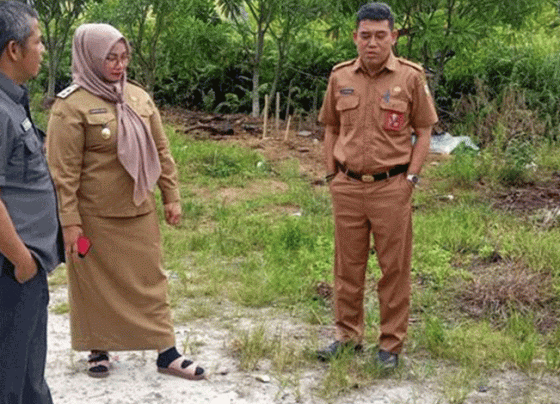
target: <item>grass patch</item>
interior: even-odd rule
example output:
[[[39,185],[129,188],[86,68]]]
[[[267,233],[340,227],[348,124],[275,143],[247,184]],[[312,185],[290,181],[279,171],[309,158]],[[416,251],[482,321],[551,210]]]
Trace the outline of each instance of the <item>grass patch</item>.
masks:
[[[452,361],[469,370],[474,375],[480,377],[490,370],[502,369],[506,367],[528,370],[535,368],[534,360],[543,355],[541,336],[537,332],[532,318],[513,313],[503,329],[498,329],[485,321],[473,322],[447,323],[436,316],[426,316],[423,320],[421,327],[414,329],[414,339],[417,344],[416,349],[425,349],[434,357]]]
[[[218,313],[218,309],[215,303],[207,300],[199,299],[194,299],[187,302],[183,302],[179,310],[176,304],[175,308],[174,317],[174,322],[180,324],[194,320],[213,317]]]
[[[55,287],[65,285],[67,284],[67,269],[65,265],[66,264],[61,264],[61,265],[54,270],[54,271],[49,274],[48,278],[48,282],[50,287]]]
[[[171,127],[167,127],[166,133],[171,143],[170,148],[178,166],[181,181],[206,186],[218,185],[223,186],[241,186],[246,185],[249,179],[265,178],[270,175],[270,166],[260,154],[254,151],[246,149],[236,145],[225,145],[210,141],[195,140],[180,134]]]
[[[538,167],[548,171],[555,172],[560,172],[560,144],[557,142],[547,141],[543,141],[542,145],[537,149],[535,161]]]
[[[68,302],[62,302],[64,303],[60,303],[50,308],[52,309],[49,310],[55,314],[60,315],[69,313],[70,309]]]
[[[277,330],[276,335],[270,335],[270,330],[265,325],[261,325],[251,330],[243,330],[238,332],[235,338],[232,342],[231,347],[234,354],[239,360],[239,368],[248,371],[252,371],[263,368],[263,362],[268,362],[268,366],[273,372],[281,373],[292,372],[302,365],[304,358],[303,349],[292,341],[281,330]]]

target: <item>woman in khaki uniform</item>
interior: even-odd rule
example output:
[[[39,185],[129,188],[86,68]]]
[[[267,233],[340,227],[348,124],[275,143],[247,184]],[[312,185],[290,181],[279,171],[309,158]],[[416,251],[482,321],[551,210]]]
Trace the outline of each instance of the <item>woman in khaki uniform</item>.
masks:
[[[153,188],[158,185],[162,193],[166,222],[177,225],[182,217],[175,164],[168,148],[159,113],[150,97],[143,89],[126,81],[126,71],[130,51],[128,43],[118,30],[107,24],[85,24],[77,29],[74,37],[72,61],[73,85],[60,93],[52,109],[47,134],[48,161],[57,190],[67,257],[72,345],[74,350],[90,350],[88,374],[95,377],[107,377],[110,366],[108,351],[154,349],[159,351],[157,362],[158,371],[192,379],[204,378],[204,370],[177,353],[167,293],[167,280],[161,265],[160,237]],[[78,256],[78,239],[86,235],[93,247],[84,258]]]

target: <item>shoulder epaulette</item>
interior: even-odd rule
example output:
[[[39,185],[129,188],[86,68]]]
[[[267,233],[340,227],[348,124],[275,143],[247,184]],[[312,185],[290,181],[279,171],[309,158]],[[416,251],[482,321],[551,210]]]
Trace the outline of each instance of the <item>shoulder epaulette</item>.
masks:
[[[144,86],[140,84],[140,83],[135,80],[127,78],[127,82],[141,88],[141,89],[145,89]]]
[[[349,61],[342,62],[336,65],[332,68],[332,71],[334,71],[346,66],[352,65],[356,60],[357,59],[353,59],[351,60],[347,60]]]
[[[416,63],[410,61],[406,59],[400,58],[398,58],[398,61],[403,64],[413,68],[421,72],[424,72],[424,68],[420,65]]]
[[[66,98],[80,87],[78,84],[73,84],[67,87],[63,90],[58,93],[57,96],[59,98],[65,99]]]

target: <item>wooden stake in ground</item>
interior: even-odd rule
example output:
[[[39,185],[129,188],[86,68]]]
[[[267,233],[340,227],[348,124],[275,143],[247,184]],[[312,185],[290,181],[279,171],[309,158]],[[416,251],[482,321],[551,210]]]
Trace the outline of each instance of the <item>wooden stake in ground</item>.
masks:
[[[267,93],[265,96],[264,119],[263,120],[263,139],[266,139],[267,135],[268,114],[269,112],[269,98]]]
[[[276,92],[276,105],[275,124],[275,134],[278,135],[279,135],[280,112],[280,93],[278,92]]]
[[[314,135],[316,131],[316,126],[318,114],[317,115],[317,110],[319,94],[319,87],[317,86],[314,94],[313,101],[312,122],[312,134]]]
[[[291,120],[291,114],[288,118],[286,126],[285,134],[284,139],[285,143],[288,140],[289,132]]]

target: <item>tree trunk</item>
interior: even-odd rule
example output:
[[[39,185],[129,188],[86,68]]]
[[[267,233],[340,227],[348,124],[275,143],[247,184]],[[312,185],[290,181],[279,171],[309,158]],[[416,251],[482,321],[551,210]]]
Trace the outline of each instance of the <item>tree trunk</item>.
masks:
[[[257,118],[260,114],[259,88],[260,74],[260,67],[264,46],[264,39],[265,33],[263,27],[263,23],[259,21],[257,29],[257,39],[254,62],[253,71],[253,78],[252,101],[252,116]]]
[[[284,55],[279,52],[279,57],[276,64],[275,68],[275,72],[274,76],[273,81],[269,95],[271,98],[275,96],[275,92],[276,93],[280,75],[283,65],[283,56]]]
[[[289,84],[287,101],[286,102],[286,106],[285,115],[287,118],[290,114],[290,110],[292,101],[291,96],[292,98],[293,86],[293,82],[295,78],[293,76]]]
[[[153,68],[152,69],[148,69],[146,73],[146,84],[145,82],[146,87],[146,91],[153,97],[153,92],[155,84],[155,72]]]
[[[260,112],[259,91],[259,79],[260,71],[259,67],[256,62],[253,71],[253,76],[252,81],[253,85],[252,92],[252,116],[256,118],[259,117]]]
[[[54,98],[55,94],[56,75],[57,65],[56,58],[54,54],[54,52],[53,51],[50,55],[49,59],[48,68],[48,77],[47,94],[47,98]]]

